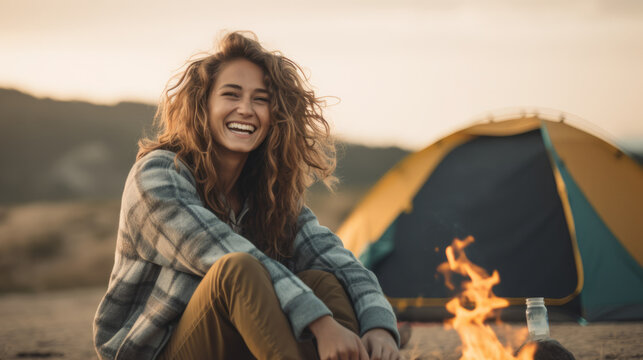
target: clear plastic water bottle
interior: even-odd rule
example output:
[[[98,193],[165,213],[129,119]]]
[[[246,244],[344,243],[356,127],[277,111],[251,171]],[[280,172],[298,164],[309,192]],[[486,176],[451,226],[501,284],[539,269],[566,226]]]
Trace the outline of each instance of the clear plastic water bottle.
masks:
[[[550,335],[548,321],[547,310],[544,304],[544,298],[540,297],[536,298],[527,298],[526,303],[527,307],[526,312],[527,323],[530,340],[537,340],[548,339]]]

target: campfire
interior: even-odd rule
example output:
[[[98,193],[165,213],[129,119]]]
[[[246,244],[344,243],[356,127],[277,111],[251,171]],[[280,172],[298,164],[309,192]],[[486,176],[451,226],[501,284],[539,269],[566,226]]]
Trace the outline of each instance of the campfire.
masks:
[[[474,238],[470,236],[463,240],[455,239],[446,250],[447,261],[437,268],[445,277],[446,286],[454,291],[453,274],[458,274],[469,279],[462,282],[462,292],[447,303],[445,308],[455,316],[445,322],[445,327],[456,330],[462,342],[462,356],[459,360],[532,360],[536,349],[533,343],[523,347],[515,357],[512,345],[519,344],[525,341],[527,337],[527,330],[513,331],[508,326],[511,344],[502,344],[491,327],[486,322],[497,315],[498,310],[508,306],[509,302],[505,299],[495,296],[491,289],[500,282],[500,276],[496,270],[490,275],[482,268],[472,263],[465,255],[464,248],[473,242]],[[497,325],[502,326],[498,318]]]

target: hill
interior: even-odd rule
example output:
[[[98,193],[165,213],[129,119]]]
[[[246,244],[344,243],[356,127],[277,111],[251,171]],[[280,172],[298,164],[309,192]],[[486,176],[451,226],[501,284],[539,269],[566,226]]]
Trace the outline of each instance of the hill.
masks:
[[[4,169],[0,180],[0,203],[11,204],[34,201],[53,201],[86,198],[101,198],[117,196],[136,152],[136,143],[144,128],[148,128],[155,110],[153,106],[134,103],[122,103],[112,106],[97,105],[84,102],[70,102],[41,99],[13,90],[1,89],[0,94],[0,168]]]

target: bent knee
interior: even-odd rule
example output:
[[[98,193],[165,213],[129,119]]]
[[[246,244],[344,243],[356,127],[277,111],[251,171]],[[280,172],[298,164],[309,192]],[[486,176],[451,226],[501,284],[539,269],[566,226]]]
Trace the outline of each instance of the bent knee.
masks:
[[[259,263],[259,261],[253,256],[247,253],[243,252],[233,252],[225,255],[218,259],[212,266],[233,266],[244,265],[254,263]]]
[[[199,286],[204,288],[202,292],[208,296],[213,303],[230,305],[236,295],[250,293],[251,290],[260,287],[265,288],[266,284],[271,284],[271,279],[269,273],[259,260],[250,254],[239,252],[227,254],[218,259],[211,267]]]
[[[211,267],[207,276],[211,276],[215,280],[222,280],[230,278],[237,279],[246,275],[247,274],[255,274],[265,272],[267,275],[267,271],[263,265],[253,256],[249,254],[241,252],[236,252],[227,254],[218,259]]]

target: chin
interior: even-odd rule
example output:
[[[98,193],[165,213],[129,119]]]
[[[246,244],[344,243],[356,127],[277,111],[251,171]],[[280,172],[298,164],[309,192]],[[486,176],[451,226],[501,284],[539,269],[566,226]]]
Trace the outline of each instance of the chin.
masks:
[[[232,145],[233,146],[228,146],[224,147],[230,152],[237,153],[245,153],[247,154],[253,151],[257,148],[257,146],[237,145],[236,146]]]

